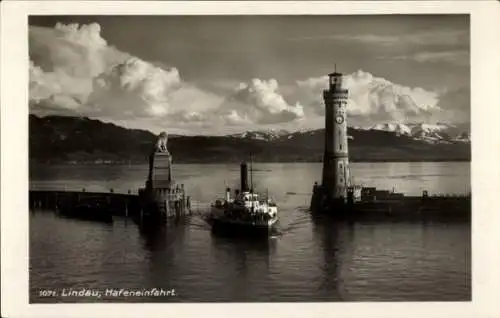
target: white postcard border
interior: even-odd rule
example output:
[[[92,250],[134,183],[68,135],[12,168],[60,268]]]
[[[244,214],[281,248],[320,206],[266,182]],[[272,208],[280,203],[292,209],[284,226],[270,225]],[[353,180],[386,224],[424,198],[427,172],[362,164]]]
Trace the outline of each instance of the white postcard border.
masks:
[[[500,311],[497,300],[500,293],[500,210],[494,201],[500,197],[500,124],[500,6],[498,1],[387,1],[290,2],[286,1],[266,2],[188,1],[184,2],[114,1],[8,1],[2,3],[1,37],[1,224],[2,316],[11,317],[157,317],[193,317],[220,316],[253,317],[258,315],[278,317],[463,317],[500,317]],[[326,303],[170,304],[29,304],[28,265],[28,99],[28,41],[27,18],[29,14],[74,15],[100,14],[109,15],[194,15],[217,14],[221,15],[244,14],[288,15],[307,14],[324,15],[347,14],[471,14],[471,111],[472,165],[471,169],[473,206],[472,239],[472,302],[440,302]]]

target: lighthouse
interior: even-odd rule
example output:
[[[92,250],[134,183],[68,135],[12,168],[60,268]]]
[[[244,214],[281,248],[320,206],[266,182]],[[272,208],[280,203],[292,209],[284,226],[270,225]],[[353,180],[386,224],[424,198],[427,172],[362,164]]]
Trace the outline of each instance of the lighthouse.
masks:
[[[324,90],[323,95],[325,106],[325,138],[322,181],[322,189],[327,201],[346,202],[349,188],[349,179],[348,140],[347,131],[346,112],[348,96],[348,90],[343,87],[343,78],[342,73],[335,72],[328,75],[329,78],[328,89]]]

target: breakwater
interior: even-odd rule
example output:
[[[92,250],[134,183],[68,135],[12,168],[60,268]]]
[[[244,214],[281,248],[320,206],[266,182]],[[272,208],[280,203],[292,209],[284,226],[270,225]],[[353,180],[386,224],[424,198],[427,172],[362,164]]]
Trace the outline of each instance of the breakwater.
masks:
[[[30,210],[45,209],[49,209],[54,210],[64,215],[80,218],[106,221],[112,219],[112,216],[119,216],[130,217],[140,222],[147,221],[154,217],[156,222],[160,220],[165,221],[169,218],[176,217],[189,213],[190,205],[190,198],[184,194],[183,188],[174,189],[170,192],[163,195],[164,200],[160,206],[157,201],[153,201],[145,191],[139,191],[139,194],[126,193],[128,194],[110,192],[106,193],[99,192],[73,191],[29,190],[29,204]]]
[[[443,221],[470,222],[471,218],[471,195],[428,196],[425,190],[422,196],[403,196],[402,194],[386,195],[379,197],[361,197],[358,201],[348,200],[347,204],[344,200],[327,200],[322,186],[314,186],[310,209],[314,213],[319,213],[326,214],[334,219],[342,221]]]

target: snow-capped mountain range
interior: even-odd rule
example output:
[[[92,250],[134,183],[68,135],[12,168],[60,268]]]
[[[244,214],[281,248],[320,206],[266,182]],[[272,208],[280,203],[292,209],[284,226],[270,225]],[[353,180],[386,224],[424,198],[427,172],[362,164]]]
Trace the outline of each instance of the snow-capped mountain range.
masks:
[[[381,123],[368,127],[363,128],[359,127],[349,127],[358,131],[383,131],[393,133],[397,136],[405,136],[415,140],[419,140],[424,142],[433,144],[440,143],[470,143],[470,134],[468,130],[468,124],[461,124],[457,125],[445,123],[428,124],[426,123],[409,123],[405,124],[399,123]],[[273,141],[281,139],[292,139],[299,135],[310,134],[316,134],[318,130],[305,130],[293,132],[289,132],[285,130],[280,130],[273,129],[266,131],[261,130],[257,131],[249,131],[237,134],[229,135],[232,137],[268,141]],[[349,136],[350,139],[354,138]]]
[[[377,124],[367,130],[375,130],[392,132],[398,135],[403,135],[411,137],[414,139],[432,143],[470,142],[470,133],[465,129],[464,125],[456,125],[444,123],[429,124],[423,123],[411,123],[407,124],[395,123],[386,123],[382,124]]]
[[[34,162],[59,163],[92,163],[106,161],[117,163],[132,162],[144,163],[145,155],[151,151],[151,146],[157,139],[157,134],[144,130],[130,129],[93,119],[76,117],[60,116],[38,117],[30,114],[29,121],[30,129],[29,148],[30,159]],[[168,148],[175,156],[177,162],[193,163],[240,162],[248,159],[250,150],[256,162],[319,162],[323,161],[324,139],[324,128],[315,130],[288,132],[278,130],[249,132],[236,135],[216,136],[202,135],[196,136],[170,135]],[[348,131],[350,160],[354,162],[377,162],[381,161],[402,162],[425,161],[469,161],[471,150],[469,141],[468,127],[462,130],[455,127],[416,125],[387,125],[364,129],[350,127]]]
[[[287,131],[282,129],[282,130],[271,129],[267,131],[248,131],[236,134],[233,134],[229,136],[232,137],[249,139],[260,140],[271,141],[279,139],[290,134],[291,133]]]

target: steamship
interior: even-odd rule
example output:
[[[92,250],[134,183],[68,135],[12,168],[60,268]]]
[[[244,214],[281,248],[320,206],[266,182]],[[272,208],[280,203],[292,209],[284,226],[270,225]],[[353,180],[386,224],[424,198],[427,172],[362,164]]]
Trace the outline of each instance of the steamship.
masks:
[[[278,221],[278,208],[275,202],[268,198],[261,198],[258,194],[254,193],[253,188],[248,186],[247,163],[242,163],[240,168],[241,178],[241,188],[235,190],[235,196],[231,197],[231,188],[226,188],[225,198],[218,198],[211,206],[209,220],[214,231],[220,231],[236,233],[271,233]]]

